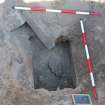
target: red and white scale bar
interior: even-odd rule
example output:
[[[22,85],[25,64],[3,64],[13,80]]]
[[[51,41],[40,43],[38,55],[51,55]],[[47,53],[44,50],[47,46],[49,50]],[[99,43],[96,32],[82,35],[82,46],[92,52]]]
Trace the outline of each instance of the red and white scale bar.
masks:
[[[92,61],[90,57],[88,48],[87,43],[87,34],[84,29],[84,27],[83,20],[80,20],[80,22],[82,33],[82,43],[85,49],[87,59],[86,62],[87,60],[87,65],[88,71],[90,75],[92,87],[93,88],[92,93],[94,98],[96,99],[97,97],[96,87],[93,73],[93,66]]]
[[[25,7],[21,7],[15,6],[14,9],[21,10],[23,10],[35,12],[49,12],[58,13],[69,14],[74,15],[72,14],[77,15],[89,15],[96,16],[100,16],[103,15],[99,12],[94,11],[92,12],[85,12],[81,11],[69,10],[58,10],[54,9],[40,8],[35,8]]]

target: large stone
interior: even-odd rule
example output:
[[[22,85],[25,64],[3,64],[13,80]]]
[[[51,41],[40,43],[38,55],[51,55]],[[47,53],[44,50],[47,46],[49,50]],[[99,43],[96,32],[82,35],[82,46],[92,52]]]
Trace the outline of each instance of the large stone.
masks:
[[[23,13],[27,21],[39,38],[44,44],[47,48],[53,48],[55,46],[55,42],[58,41],[56,40],[62,36],[63,36],[71,35],[72,37],[71,33],[74,29],[74,27],[76,24],[78,20],[79,22],[80,16],[68,15],[56,13],[33,13],[29,11],[27,12],[28,11],[23,11]],[[66,1],[64,0],[60,0],[58,1],[50,2],[40,3],[42,2],[38,3],[28,4],[23,3],[23,4],[18,2],[21,7],[21,5],[28,6],[41,7],[57,9],[67,9],[80,10],[84,11],[87,10],[88,12],[89,8],[89,4],[84,2],[82,2],[79,0],[70,0]]]

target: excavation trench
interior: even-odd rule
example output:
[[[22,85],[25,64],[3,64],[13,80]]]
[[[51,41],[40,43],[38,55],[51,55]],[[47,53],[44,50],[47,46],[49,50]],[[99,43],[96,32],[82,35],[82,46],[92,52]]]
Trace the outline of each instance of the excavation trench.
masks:
[[[56,91],[57,88],[63,89],[64,88],[75,88],[76,86],[76,77],[75,72],[74,65],[72,57],[72,52],[71,45],[70,41],[65,41],[65,40],[61,38],[63,40],[57,40],[58,43],[56,43],[55,47],[51,49],[46,48],[37,36],[33,31],[30,26],[26,23],[21,27],[13,32],[13,36],[12,39],[15,40],[19,40],[18,44],[30,54],[28,55],[34,56],[32,57],[33,67],[33,73],[34,82],[32,85],[32,87],[34,83],[34,88],[37,89],[44,88],[50,91]],[[23,74],[22,78],[24,76]],[[15,33],[15,37],[14,35]]]

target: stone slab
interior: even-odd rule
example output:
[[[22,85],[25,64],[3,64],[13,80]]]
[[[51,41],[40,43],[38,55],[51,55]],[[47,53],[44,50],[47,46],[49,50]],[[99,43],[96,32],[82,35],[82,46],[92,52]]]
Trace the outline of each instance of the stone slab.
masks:
[[[71,33],[73,29],[74,31],[74,26],[77,22],[78,20],[79,22],[80,17],[81,17],[83,16],[68,15],[53,13],[33,13],[29,11],[27,12],[28,11],[23,11],[23,13],[28,23],[32,28],[35,33],[36,33],[39,38],[44,44],[48,49],[49,47],[49,49],[54,47],[55,45],[55,41],[56,43],[57,39],[63,36],[72,35],[69,33]],[[80,10],[84,11],[85,10],[89,10],[89,4],[85,2],[81,2],[80,0],[59,0],[61,1],[49,2],[45,2],[45,3],[43,2],[30,4],[26,4],[21,2],[18,2],[18,6],[22,5],[25,6],[43,7],[47,8],[58,9],[65,9]]]

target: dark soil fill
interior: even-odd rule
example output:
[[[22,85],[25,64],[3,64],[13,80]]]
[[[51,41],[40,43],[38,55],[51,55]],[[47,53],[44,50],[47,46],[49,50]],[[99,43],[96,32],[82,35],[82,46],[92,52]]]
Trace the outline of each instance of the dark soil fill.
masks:
[[[60,43],[55,46],[56,47],[50,50],[46,50],[48,49],[42,51],[42,50],[40,51],[36,57],[34,57],[34,62],[38,62],[36,63],[34,63],[34,85],[36,89],[43,88],[48,89],[50,91],[54,91],[58,88],[62,89],[65,88],[75,88],[76,86],[76,77],[74,68],[72,60],[71,48],[70,47],[70,42],[67,41],[67,42]],[[38,61],[35,61],[36,60]]]

